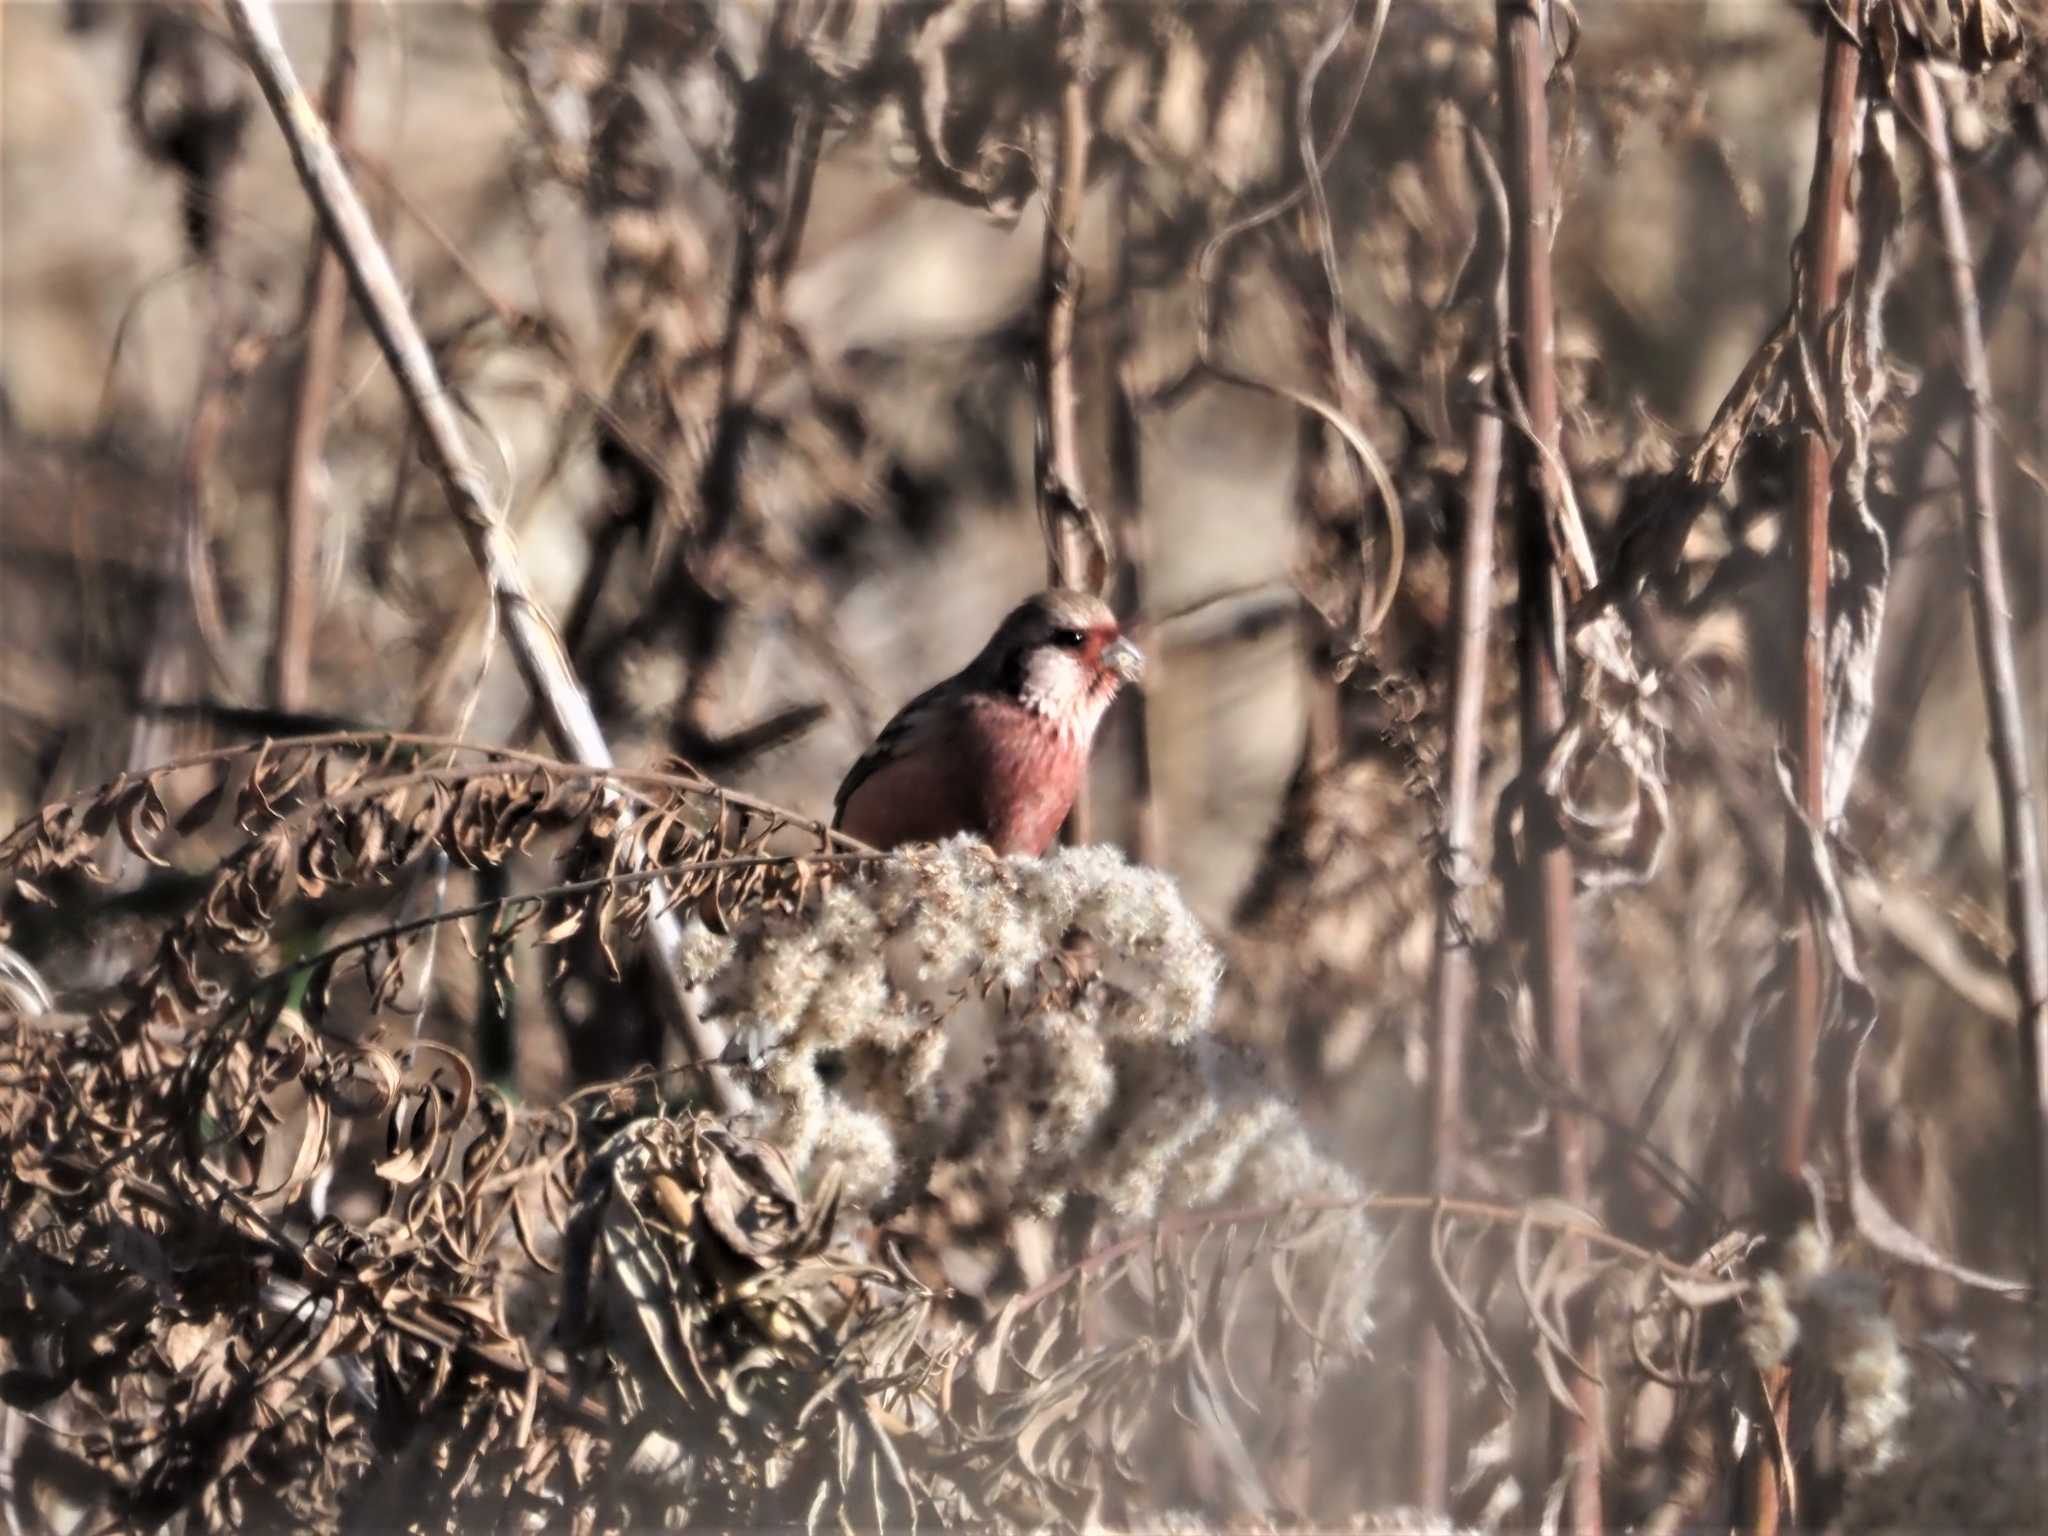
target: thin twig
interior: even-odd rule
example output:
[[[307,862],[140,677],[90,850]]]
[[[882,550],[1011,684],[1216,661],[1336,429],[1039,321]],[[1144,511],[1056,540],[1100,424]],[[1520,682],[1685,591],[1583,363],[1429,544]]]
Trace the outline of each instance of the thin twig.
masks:
[[[1554,365],[1554,302],[1551,265],[1552,186],[1546,89],[1549,67],[1548,6],[1525,0],[1499,0],[1497,18],[1503,128],[1503,171],[1510,203],[1509,266],[1510,359],[1530,438],[1517,433],[1515,486],[1520,552],[1522,781],[1537,786],[1565,719],[1558,637],[1563,619],[1563,597],[1550,532],[1549,510],[1563,494],[1557,452],[1559,401]],[[1539,1029],[1561,1085],[1574,1094],[1583,1091],[1579,964],[1574,930],[1572,853],[1556,817],[1534,793],[1528,797],[1524,863],[1531,980]],[[1597,1536],[1602,1527],[1600,1461],[1601,1394],[1596,1382],[1582,1378],[1572,1384],[1578,1413],[1560,1416],[1570,1469],[1570,1528],[1579,1536]],[[1581,1116],[1558,1112],[1552,1124],[1558,1188],[1566,1202],[1588,1204],[1587,1129]]]
[[[1981,334],[1989,337],[2006,303],[2023,257],[2034,245],[2033,231],[2048,203],[2048,170],[2042,149],[2022,140],[2010,146],[2012,163],[2007,167],[1984,167],[1979,174],[1997,181],[1996,221],[1987,238],[1982,258],[1971,267]],[[1914,545],[1914,522],[1930,514],[1931,500],[1924,494],[1927,471],[1944,426],[1969,400],[1968,387],[1956,363],[1939,368],[1916,394],[1910,423],[1891,459],[1892,494],[1878,508],[1896,549]]]
[[[279,493],[280,532],[275,625],[268,691],[273,707],[296,712],[308,704],[308,674],[318,603],[316,585],[320,538],[317,478],[322,454],[345,313],[345,273],[330,243],[316,230],[313,236],[303,309],[304,346],[288,429],[288,446]],[[355,0],[331,0],[330,52],[322,94],[322,112],[338,151],[346,154],[353,117],[356,15]]]
[[[133,710],[125,770],[138,773],[163,756],[177,739],[176,727],[157,707],[198,693],[207,675],[230,688],[233,682],[218,579],[206,529],[207,489],[242,386],[266,348],[256,336],[227,335],[227,309],[219,261],[210,255],[205,262],[209,335],[204,365],[180,466],[179,526],[184,580],[182,595],[172,577],[178,556],[168,548],[162,557],[166,580],[150,601],[156,610],[131,703]],[[112,850],[109,874],[117,888],[131,889],[144,873],[124,846]]]
[[[771,26],[769,48],[745,95],[738,151],[739,236],[724,336],[715,434],[702,475],[701,494],[707,541],[721,540],[739,512],[739,468],[782,309],[782,294],[802,240],[823,132],[823,115],[808,89],[795,89],[803,48],[797,0],[780,0]]]
[[[1302,145],[1304,178],[1286,193],[1221,227],[1203,246],[1197,258],[1194,276],[1198,349],[1212,338],[1219,319],[1213,292],[1222,255],[1234,241],[1285,214],[1311,194],[1311,180],[1326,174],[1348,134],[1376,58],[1388,11],[1386,0],[1376,0],[1373,29],[1350,91],[1328,141],[1313,155]],[[1322,70],[1338,49],[1356,14],[1357,0],[1353,0],[1311,57],[1298,88],[1297,126],[1304,118]]]
[[[497,607],[504,632],[527,685],[545,710],[549,733],[562,755],[596,767],[609,767],[612,759],[602,732],[551,624],[527,583],[514,541],[500,518],[481,468],[465,443],[445,387],[377,234],[315,110],[295,77],[268,0],[226,0],[227,13],[286,140],[299,176],[348,272],[356,298],[421,428],[427,454],[443,485],[450,507]],[[657,997],[690,1052],[699,1060],[717,1057],[723,1044],[695,1007],[680,968],[681,924],[664,909],[646,927]],[[707,1086],[720,1108],[737,1109],[743,1098],[722,1074],[707,1074]]]
[[[1457,1185],[1462,1147],[1464,1053],[1476,991],[1468,888],[1476,873],[1477,792],[1483,734],[1491,621],[1494,601],[1494,536],[1503,440],[1502,418],[1485,398],[1475,403],[1455,577],[1453,666],[1445,780],[1436,961],[1431,1000],[1430,1117],[1425,1148],[1429,1190],[1446,1195]],[[1414,1500],[1420,1508],[1439,1510],[1446,1506],[1449,1483],[1451,1397],[1448,1353],[1434,1326],[1418,1330],[1415,1370],[1416,1446]],[[1425,1247],[1421,1264],[1431,1264]]]
[[[2036,1206],[2033,1280],[2037,1297],[2048,1298],[2048,898],[2044,893],[2038,812],[2032,784],[1999,526],[1991,409],[1991,385],[1970,258],[1970,247],[1951,157],[1946,105],[1926,63],[1912,65],[1929,157],[1941,241],[1947,263],[1960,347],[1959,366],[1971,409],[1963,440],[1962,488],[1971,556],[1968,570],[1979,666],[1990,728],[1992,761],[1999,789],[2005,871],[2007,918],[2015,937],[2010,971],[2020,999],[2019,1037],[2023,1076],[2021,1087],[2033,1139]]]

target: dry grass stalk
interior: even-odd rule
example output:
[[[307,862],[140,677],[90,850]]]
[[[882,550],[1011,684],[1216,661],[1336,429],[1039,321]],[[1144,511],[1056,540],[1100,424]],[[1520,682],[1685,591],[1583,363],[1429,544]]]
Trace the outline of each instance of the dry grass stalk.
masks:
[[[1116,569],[1105,523],[1087,493],[1080,419],[1077,337],[1084,273],[1077,244],[1088,180],[1091,134],[1090,77],[1091,0],[1059,0],[1052,36],[1052,58],[1057,84],[1050,128],[1051,155],[1041,157],[1039,194],[1044,203],[1046,222],[1040,269],[1035,448],[1036,511],[1045,542],[1048,585],[1104,592]],[[1093,799],[1084,783],[1070,810],[1061,837],[1072,846],[1093,841]]]
[[[1147,624],[1149,537],[1143,501],[1142,466],[1143,428],[1133,374],[1141,338],[1129,304],[1122,304],[1111,324],[1109,474],[1117,525],[1117,578],[1113,606],[1120,615]],[[1149,645],[1147,688],[1133,691],[1124,707],[1127,781],[1131,798],[1131,850],[1138,863],[1167,867],[1165,808],[1155,780],[1151,734],[1151,704],[1163,688],[1166,672],[1159,644]],[[1127,208],[1112,220],[1119,255],[1118,292],[1129,296],[1137,291],[1132,260],[1133,247]]]

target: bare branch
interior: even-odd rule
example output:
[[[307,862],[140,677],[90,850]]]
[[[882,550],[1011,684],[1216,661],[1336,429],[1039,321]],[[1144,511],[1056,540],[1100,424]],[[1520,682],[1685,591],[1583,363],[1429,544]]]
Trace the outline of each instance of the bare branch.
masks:
[[[1520,544],[1520,641],[1523,778],[1532,787],[1541,782],[1549,755],[1565,724],[1561,646],[1563,579],[1550,533],[1551,512],[1562,493],[1557,452],[1559,401],[1554,365],[1554,300],[1551,265],[1552,184],[1546,88],[1550,58],[1549,7],[1524,0],[1501,0],[1497,12],[1505,177],[1509,199],[1509,351],[1529,438],[1517,435],[1514,484]],[[1573,857],[1554,809],[1535,793],[1527,795],[1522,903],[1529,941],[1529,971],[1539,1029],[1561,1084],[1575,1094],[1582,1091],[1584,1069],[1580,1022],[1580,976],[1575,934]],[[1598,1383],[1581,1378],[1572,1385],[1576,1415],[1561,1415],[1570,1466],[1570,1528],[1580,1536],[1596,1536],[1602,1527],[1599,1428],[1603,1417]],[[1559,1192],[1566,1202],[1584,1207],[1588,1200],[1587,1134],[1582,1117],[1560,1112],[1552,1125]]]
[[[1999,788],[2008,921],[2016,937],[2010,970],[2020,999],[2019,1034],[2025,1099],[2034,1148],[2036,1295],[2048,1297],[2048,901],[2045,897],[2038,809],[2032,783],[1999,525],[1991,411],[1991,385],[1965,223],[1950,148],[1946,105],[1926,63],[1911,67],[1929,158],[1940,234],[1960,342],[1960,371],[1971,409],[1963,440],[1963,495],[1970,549],[1969,573],[1979,669],[1990,727],[1992,760]]]
[[[612,762],[603,734],[548,617],[532,593],[511,535],[496,508],[481,468],[462,438],[449,396],[381,243],[314,107],[295,78],[268,0],[226,0],[229,17],[286,140],[299,175],[346,270],[359,304],[421,428],[426,451],[495,605],[519,670],[544,711],[550,736],[565,758],[605,768]],[[680,925],[659,898],[646,932],[658,994],[688,1049],[700,1061],[717,1057],[723,1045],[700,1017],[674,961],[682,940]],[[718,1073],[706,1079],[721,1107],[735,1107],[737,1090]]]
[[[1426,1152],[1430,1190],[1445,1195],[1457,1186],[1462,1145],[1464,1053],[1476,991],[1468,887],[1476,875],[1477,798],[1494,593],[1494,539],[1503,439],[1502,417],[1483,399],[1475,404],[1456,569],[1453,667],[1439,888],[1436,967],[1433,979],[1430,1108]],[[1421,1508],[1443,1509],[1449,1487],[1450,1405],[1449,1357],[1434,1327],[1418,1330],[1415,1399],[1417,1445],[1414,1496]]]

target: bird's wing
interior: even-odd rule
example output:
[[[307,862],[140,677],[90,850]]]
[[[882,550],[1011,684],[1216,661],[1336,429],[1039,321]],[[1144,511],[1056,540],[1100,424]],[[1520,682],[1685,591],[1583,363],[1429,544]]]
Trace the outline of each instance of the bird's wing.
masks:
[[[940,727],[947,712],[949,694],[957,687],[958,679],[946,679],[916,696],[893,716],[866,751],[848,771],[835,796],[832,825],[836,831],[841,825],[848,803],[862,784],[925,734]]]

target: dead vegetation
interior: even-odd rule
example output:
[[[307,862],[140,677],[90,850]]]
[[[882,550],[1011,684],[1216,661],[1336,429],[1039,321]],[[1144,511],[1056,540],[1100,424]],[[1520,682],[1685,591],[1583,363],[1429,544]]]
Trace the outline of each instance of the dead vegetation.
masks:
[[[1369,3],[1122,5],[1066,0],[305,7],[198,1],[8,16],[8,56],[80,61],[127,152],[109,180],[166,192],[156,272],[105,291],[92,390],[66,394],[62,339],[7,349],[0,957],[0,1501],[11,1530],[937,1529],[2005,1529],[2040,1510],[2048,976],[2038,818],[2048,277],[2039,249],[2048,17],[2006,0],[1753,8]],[[1070,847],[1014,862],[962,841],[882,857],[807,817],[876,722],[1046,570],[1116,593],[1156,659],[1154,692],[1107,728]],[[8,252],[54,315],[70,236],[10,179]],[[416,110],[474,154],[407,157],[388,124]],[[8,152],[69,165],[91,129]]]

